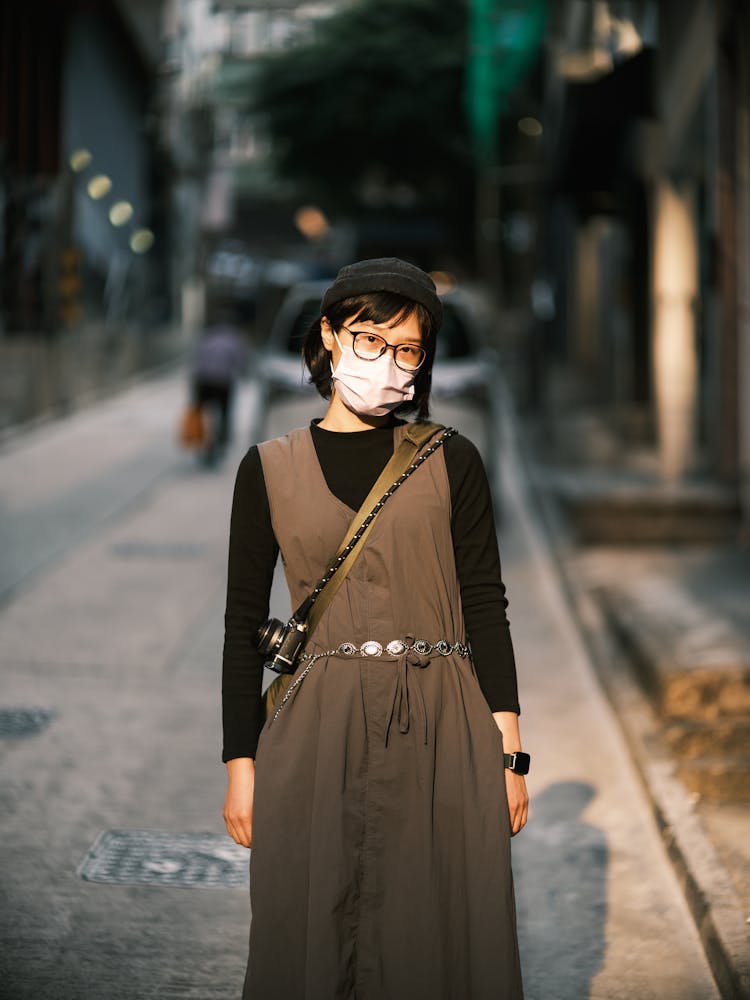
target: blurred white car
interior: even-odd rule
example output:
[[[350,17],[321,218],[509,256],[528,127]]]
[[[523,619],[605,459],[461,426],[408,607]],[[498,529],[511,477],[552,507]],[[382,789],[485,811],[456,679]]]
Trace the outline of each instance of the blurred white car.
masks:
[[[472,401],[486,403],[496,379],[497,357],[495,350],[486,343],[486,335],[471,296],[458,289],[443,295],[444,319],[438,338],[435,364],[433,368],[432,395],[436,398],[470,397]],[[307,373],[301,355],[302,345],[310,325],[319,315],[320,302],[330,281],[301,282],[291,288],[276,316],[265,347],[261,349],[259,360],[260,372],[269,394],[312,392],[316,391],[307,383]]]

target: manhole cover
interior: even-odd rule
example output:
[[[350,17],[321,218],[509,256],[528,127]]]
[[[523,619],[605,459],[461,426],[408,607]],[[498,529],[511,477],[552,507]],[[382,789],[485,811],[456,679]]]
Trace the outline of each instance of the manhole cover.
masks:
[[[248,886],[249,853],[247,849],[235,844],[225,836],[205,834],[178,834],[150,831],[126,831],[110,830],[101,833],[78,868],[77,873],[83,879],[96,882],[120,884],[143,884],[180,887],[239,888]]]
[[[45,729],[54,717],[55,713],[47,710],[34,708],[8,708],[0,710],[0,738],[22,738],[36,735]]]
[[[206,544],[186,542],[163,543],[133,540],[116,543],[110,548],[114,555],[119,558],[181,559],[192,559],[199,558],[205,554],[207,548]]]

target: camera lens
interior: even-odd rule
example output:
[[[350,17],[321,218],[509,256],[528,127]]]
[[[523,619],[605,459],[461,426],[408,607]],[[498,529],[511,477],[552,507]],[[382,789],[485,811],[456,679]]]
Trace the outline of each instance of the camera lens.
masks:
[[[284,631],[284,624],[280,621],[276,619],[270,619],[262,625],[261,625],[256,634],[256,644],[259,651],[264,654],[272,653],[278,646],[283,639]]]

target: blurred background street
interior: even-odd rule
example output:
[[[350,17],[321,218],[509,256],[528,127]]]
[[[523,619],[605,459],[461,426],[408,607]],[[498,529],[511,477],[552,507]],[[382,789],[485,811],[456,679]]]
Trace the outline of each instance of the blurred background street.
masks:
[[[229,514],[235,470],[248,445],[305,424],[326,405],[305,385],[298,348],[327,284],[342,264],[372,256],[402,256],[432,272],[446,308],[433,381],[434,415],[478,443],[493,485],[519,677],[524,744],[533,757],[530,824],[512,844],[523,970],[528,1000],[750,998],[750,10],[739,0],[555,0],[101,0],[28,0],[0,11],[0,848],[0,998],[26,998],[234,998],[240,994],[248,932],[247,853],[228,840],[220,817],[225,778],[220,758],[220,670]],[[272,611],[289,611],[281,577],[276,578]]]

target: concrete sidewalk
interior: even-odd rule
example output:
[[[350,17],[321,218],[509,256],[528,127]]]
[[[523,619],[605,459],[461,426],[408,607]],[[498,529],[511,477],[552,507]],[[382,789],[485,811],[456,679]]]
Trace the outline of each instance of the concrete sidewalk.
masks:
[[[174,428],[185,390],[177,377],[156,382],[41,430],[0,455],[0,479],[9,532],[24,531],[29,545],[19,546],[0,615],[3,638],[0,710],[38,710],[36,727],[0,738],[0,822],[3,847],[3,905],[0,909],[1,996],[19,1000],[164,1000],[227,1000],[238,997],[245,959],[249,912],[246,888],[208,888],[221,882],[179,876],[246,866],[246,854],[233,852],[220,817],[225,779],[220,761],[219,676],[228,520],[235,466],[256,427],[252,389],[240,399],[237,442],[224,467],[210,474],[173,449]],[[504,448],[499,472],[504,512],[501,543],[519,671],[524,743],[533,756],[531,822],[512,845],[527,1000],[632,1000],[707,1000],[719,995],[629,753],[596,679],[527,493],[526,477],[510,440]],[[147,885],[122,866],[111,882],[83,881],[81,863],[96,856],[103,832],[150,844],[154,853],[140,862],[152,877]],[[310,413],[298,405],[271,411],[267,434],[306,422]],[[447,407],[436,414],[481,441],[482,430],[473,411]],[[186,843],[210,845],[194,851],[183,873],[176,858]],[[153,847],[167,837],[175,850],[165,857]]]
[[[593,663],[615,711],[724,997],[750,997],[750,616],[750,552],[724,543],[626,545],[615,535],[620,544],[604,544],[601,527],[612,524],[623,501],[622,479],[601,469],[585,476],[552,464],[538,452],[527,468],[535,485],[534,493],[567,595],[589,649]],[[570,520],[559,500],[561,478],[577,479],[578,513]],[[594,482],[594,532],[585,524],[587,482]],[[607,510],[608,483],[613,505]]]
[[[184,378],[179,374],[138,385],[111,399],[16,439],[0,456],[4,539],[17,538],[13,562],[7,565],[0,625],[3,637],[0,700],[6,723],[39,712],[47,725],[26,735],[6,728],[0,746],[3,905],[0,909],[0,997],[66,1000],[165,997],[226,1000],[236,995],[243,968],[249,913],[246,890],[197,889],[187,897],[181,888],[86,883],[75,872],[101,830],[107,829],[189,831],[226,839],[220,814],[223,791],[218,700],[227,528],[234,471],[256,423],[254,388],[243,387],[236,411],[236,444],[223,467],[209,473],[175,446],[175,434],[186,391]]]

